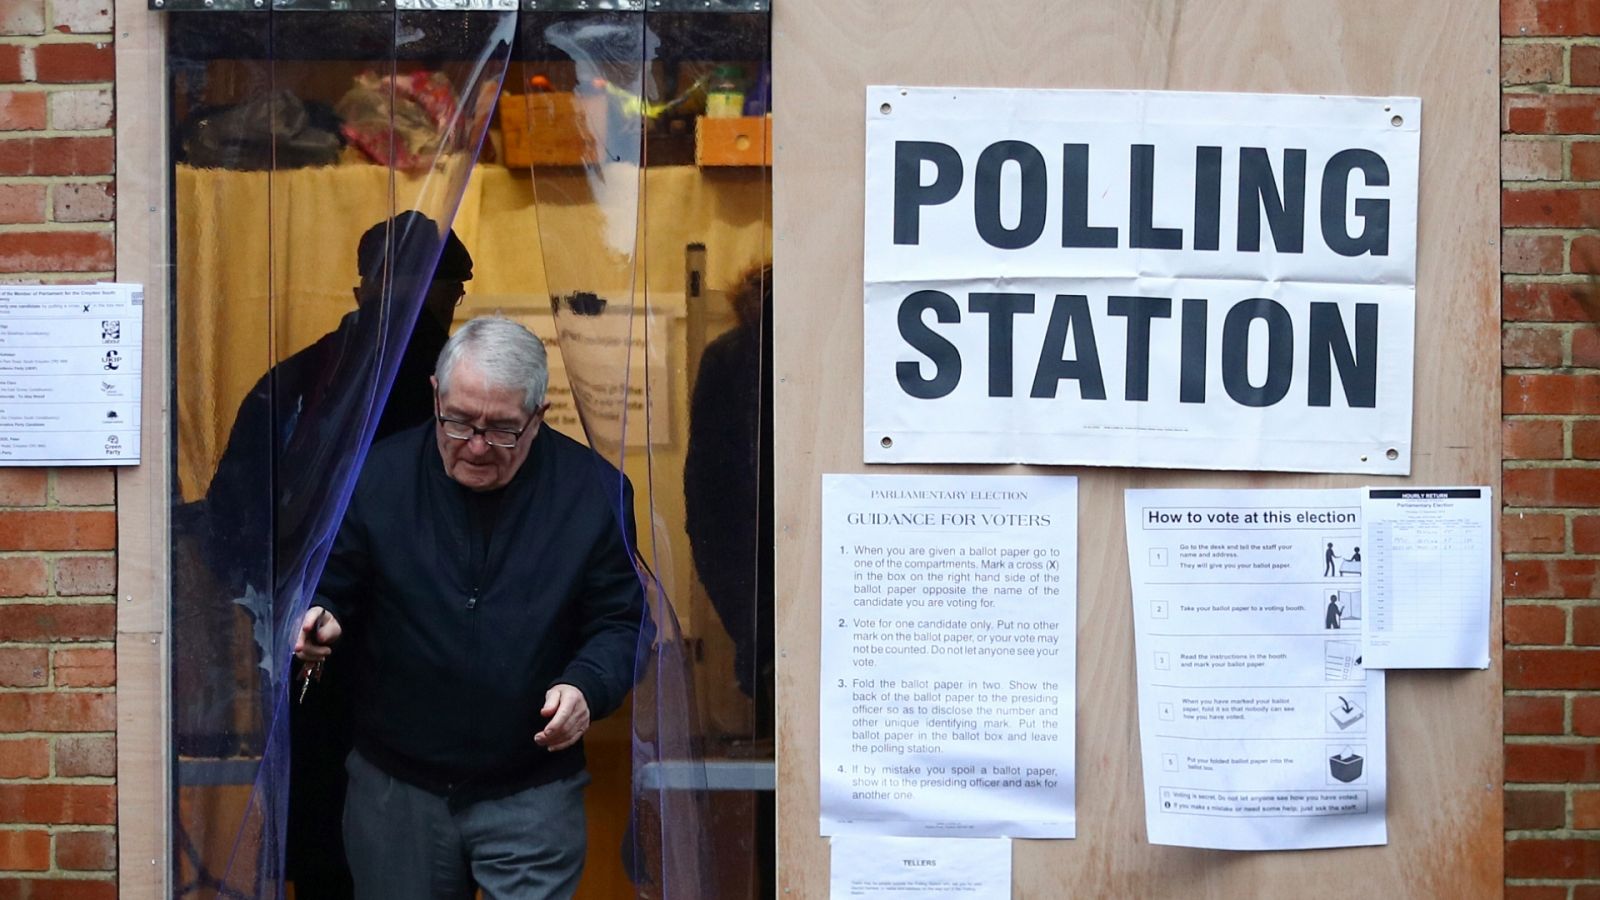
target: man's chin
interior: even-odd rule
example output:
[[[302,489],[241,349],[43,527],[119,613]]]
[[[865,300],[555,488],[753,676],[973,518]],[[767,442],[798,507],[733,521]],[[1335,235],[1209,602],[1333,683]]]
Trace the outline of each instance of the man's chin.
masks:
[[[458,464],[454,473],[454,479],[460,484],[468,489],[477,491],[486,490],[493,486],[496,472],[491,468],[485,468],[481,469],[464,464]]]

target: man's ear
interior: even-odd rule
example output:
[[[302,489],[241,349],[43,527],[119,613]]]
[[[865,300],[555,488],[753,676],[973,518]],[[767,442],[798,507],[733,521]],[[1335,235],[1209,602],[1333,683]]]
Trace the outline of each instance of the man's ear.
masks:
[[[430,375],[429,380],[430,384],[435,392],[439,391],[438,390],[438,380],[436,375]]]

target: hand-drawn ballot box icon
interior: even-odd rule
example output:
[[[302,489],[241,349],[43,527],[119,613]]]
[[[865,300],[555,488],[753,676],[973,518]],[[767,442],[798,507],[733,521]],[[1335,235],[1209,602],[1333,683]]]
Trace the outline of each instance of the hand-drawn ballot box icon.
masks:
[[[1331,778],[1342,783],[1352,783],[1360,779],[1364,773],[1364,757],[1349,748],[1345,748],[1329,757],[1329,773]]]

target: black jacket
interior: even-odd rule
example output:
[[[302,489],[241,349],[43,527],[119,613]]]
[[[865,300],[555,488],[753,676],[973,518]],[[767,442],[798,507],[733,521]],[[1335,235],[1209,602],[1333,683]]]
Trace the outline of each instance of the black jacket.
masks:
[[[503,490],[487,553],[476,555],[471,493],[446,475],[430,422],[374,446],[363,468],[313,602],[334,613],[345,633],[335,652],[350,656],[356,747],[375,764],[404,781],[465,801],[504,794],[578,772],[584,765],[581,744],[552,754],[532,741],[546,721],[539,715],[547,689],[561,682],[579,688],[597,720],[618,708],[633,683],[633,664],[644,598],[619,521],[632,532],[631,493],[618,473],[586,447],[547,427],[539,429],[523,465]]]

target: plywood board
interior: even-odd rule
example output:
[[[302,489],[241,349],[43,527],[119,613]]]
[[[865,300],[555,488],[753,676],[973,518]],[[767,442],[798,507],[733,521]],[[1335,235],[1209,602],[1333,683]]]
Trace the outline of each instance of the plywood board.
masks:
[[[821,474],[868,471],[861,461],[863,98],[867,84],[1195,90],[1421,96],[1423,106],[1413,475],[1385,484],[1499,484],[1498,109],[1498,9],[1491,0],[1282,4],[1223,0],[1202,4],[1132,0],[1080,2],[949,0],[932,16],[926,3],[892,0],[869,4],[816,0],[774,6],[775,157],[774,188],[778,555],[779,749],[780,881],[785,897],[827,896],[828,848],[818,831],[818,657]],[[1396,673],[1390,680],[1390,843],[1387,847],[1292,853],[1230,853],[1151,846],[1144,835],[1127,562],[1121,527],[1122,492],[1129,487],[1341,487],[1361,484],[1355,477],[1062,468],[1081,477],[1078,840],[1017,842],[1014,897],[1237,897],[1367,893],[1387,897],[1495,896],[1503,879],[1500,647],[1488,672]],[[1003,467],[917,467],[916,471],[1021,472]]]
[[[117,280],[145,284],[141,465],[117,471],[117,708],[118,888],[122,898],[169,897],[169,778],[166,651],[169,472],[168,445],[168,217],[167,210],[165,21],[140,0],[117,0],[116,79],[120,108],[142,114],[123,114],[117,127]]]

